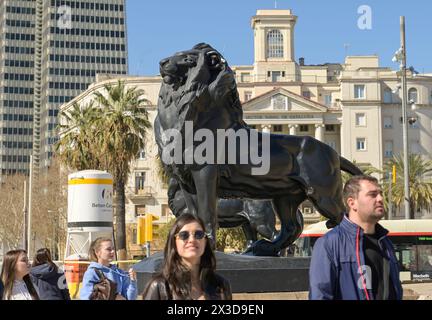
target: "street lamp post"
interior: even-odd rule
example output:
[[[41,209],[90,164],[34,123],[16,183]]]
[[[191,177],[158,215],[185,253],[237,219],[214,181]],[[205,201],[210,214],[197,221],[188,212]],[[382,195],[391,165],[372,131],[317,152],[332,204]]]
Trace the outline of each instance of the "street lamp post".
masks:
[[[404,177],[404,199],[405,215],[405,219],[410,219],[410,204],[409,200],[410,196],[409,185],[409,173],[408,150],[408,134],[407,99],[406,60],[406,51],[405,28],[405,17],[401,15],[400,21],[401,48],[397,51],[394,59],[400,62],[400,68],[402,79],[402,104],[403,146]]]
[[[32,198],[33,178],[33,155],[30,155],[30,160],[29,181],[29,189],[28,202],[27,223],[27,252],[29,256],[32,256],[32,226]]]

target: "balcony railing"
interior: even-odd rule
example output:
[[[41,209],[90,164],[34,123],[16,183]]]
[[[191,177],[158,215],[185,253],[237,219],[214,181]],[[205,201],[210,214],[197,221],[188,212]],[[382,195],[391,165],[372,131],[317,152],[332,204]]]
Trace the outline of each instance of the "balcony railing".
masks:
[[[141,188],[136,188],[135,191],[135,195],[138,196],[152,196],[156,193],[153,188],[154,187],[149,186],[145,186]]]

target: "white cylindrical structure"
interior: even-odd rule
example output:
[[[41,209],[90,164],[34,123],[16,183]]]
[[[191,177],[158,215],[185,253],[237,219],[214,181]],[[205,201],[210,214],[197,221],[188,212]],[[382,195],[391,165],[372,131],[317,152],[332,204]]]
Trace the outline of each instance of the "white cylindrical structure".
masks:
[[[106,228],[111,229],[113,225],[113,181],[112,177],[109,173],[100,171],[89,171],[82,171],[69,175],[68,180],[68,229],[74,229],[78,228],[82,231],[100,231]]]
[[[113,234],[113,180],[112,175],[106,172],[93,170],[87,170],[74,173],[68,176],[68,235],[66,253],[66,259],[71,255],[83,257],[87,256],[90,243],[98,237],[107,237],[112,238]]]

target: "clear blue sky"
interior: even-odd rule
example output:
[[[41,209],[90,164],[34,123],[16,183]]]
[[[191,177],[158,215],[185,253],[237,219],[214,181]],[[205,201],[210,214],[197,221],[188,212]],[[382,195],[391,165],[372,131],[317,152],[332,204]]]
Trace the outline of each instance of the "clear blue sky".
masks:
[[[349,55],[359,55],[378,54],[380,58],[380,66],[399,68],[391,60],[400,43],[399,16],[406,15],[406,27],[408,66],[412,65],[420,72],[432,73],[432,0],[412,0],[408,1],[386,0],[277,0],[277,9],[292,9],[294,14],[298,16],[295,32],[295,49],[296,59],[304,56],[307,64],[319,64],[329,62],[343,63],[346,51]],[[178,51],[191,48],[196,43],[207,42],[223,54],[231,65],[249,65],[253,63],[253,32],[250,25],[250,18],[256,14],[256,9],[275,9],[275,0],[127,0],[129,63],[130,75],[155,75],[159,73],[158,64],[159,60]],[[360,16],[357,9],[362,5],[369,5],[372,13],[372,28],[368,30],[360,30],[357,23]],[[346,49],[343,44],[350,44]]]

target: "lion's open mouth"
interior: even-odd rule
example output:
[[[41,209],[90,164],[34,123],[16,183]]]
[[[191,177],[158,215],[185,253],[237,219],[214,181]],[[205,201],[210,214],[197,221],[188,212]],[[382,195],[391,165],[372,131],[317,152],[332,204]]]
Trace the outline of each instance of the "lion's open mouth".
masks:
[[[163,79],[163,82],[166,84],[171,85],[176,84],[182,81],[182,78],[170,70],[167,70],[167,68],[160,67],[160,73]]]

